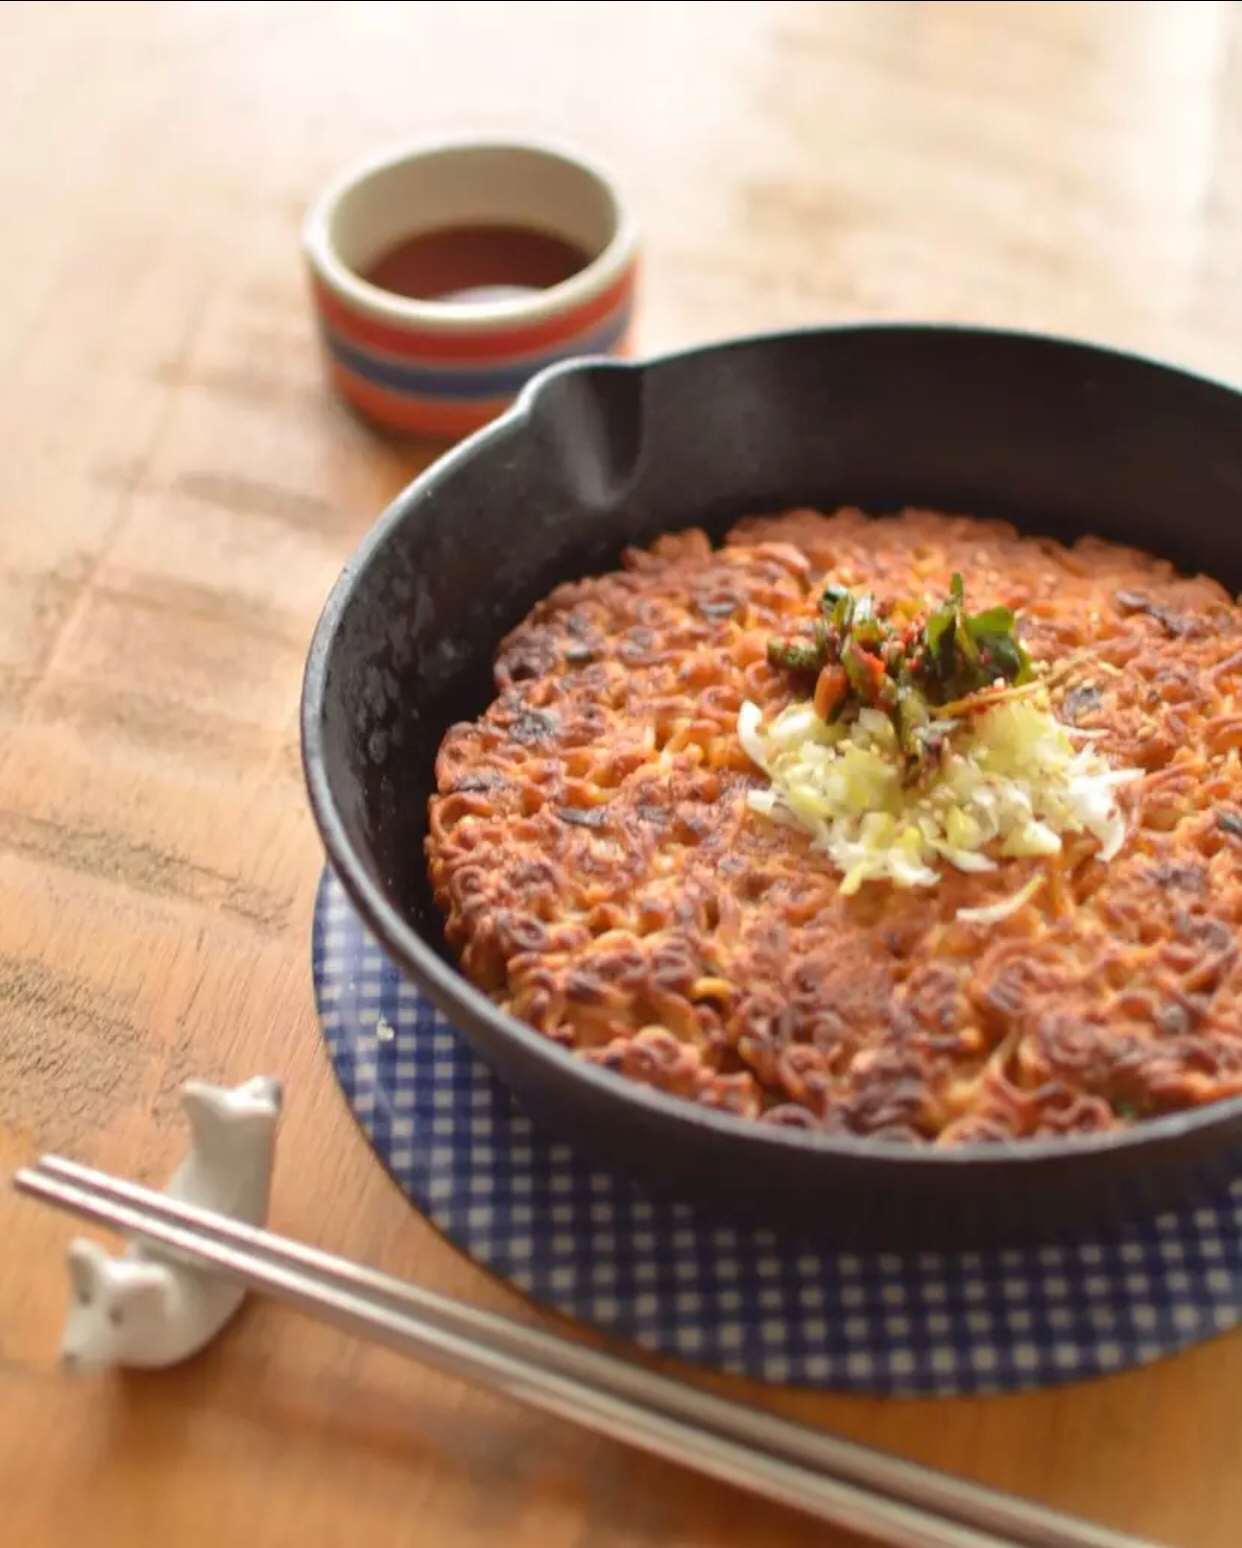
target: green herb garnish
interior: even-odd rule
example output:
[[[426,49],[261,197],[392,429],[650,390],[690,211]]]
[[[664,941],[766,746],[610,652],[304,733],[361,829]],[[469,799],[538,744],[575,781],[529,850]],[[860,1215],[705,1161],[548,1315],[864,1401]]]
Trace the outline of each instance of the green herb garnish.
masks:
[[[973,615],[966,611],[962,576],[953,574],[948,599],[930,611],[916,604],[878,602],[872,593],[855,594],[831,582],[823,589],[813,636],[769,640],[767,654],[770,665],[816,679],[815,708],[827,721],[847,717],[865,707],[882,710],[892,721],[904,759],[907,783],[921,778],[942,753],[952,721],[933,712],[964,713],[968,698],[997,684],[1018,686],[1032,680],[1031,662],[1017,635],[1014,611],[998,605]]]
[[[822,667],[825,658],[816,642],[795,640],[785,641],[773,638],[768,641],[767,658],[770,665],[788,671],[818,674]]]

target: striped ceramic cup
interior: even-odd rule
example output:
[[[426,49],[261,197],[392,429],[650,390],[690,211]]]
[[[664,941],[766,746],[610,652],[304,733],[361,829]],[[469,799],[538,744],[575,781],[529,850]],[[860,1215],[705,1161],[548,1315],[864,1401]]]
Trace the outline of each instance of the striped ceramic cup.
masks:
[[[405,147],[371,159],[347,173],[325,192],[308,215],[303,240],[331,380],[361,414],[391,430],[456,439],[504,410],[526,380],[549,364],[571,356],[625,352],[633,307],[638,233],[608,177],[575,154],[532,142],[455,142]]]

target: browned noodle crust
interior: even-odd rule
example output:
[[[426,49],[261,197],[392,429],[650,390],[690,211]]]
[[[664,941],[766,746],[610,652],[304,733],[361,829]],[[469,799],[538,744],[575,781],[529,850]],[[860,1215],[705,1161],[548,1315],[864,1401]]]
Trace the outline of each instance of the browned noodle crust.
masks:
[[[1242,1092],[1242,968],[1236,943],[1242,900],[1242,611],[1215,581],[1179,577],[1165,560],[1088,538],[1069,548],[995,524],[913,510],[883,520],[801,511],[743,521],[716,552],[695,529],[626,555],[622,571],[556,588],[500,646],[495,667],[499,697],[476,722],[452,727],[439,750],[427,848],[433,889],[465,972],[503,1007],[585,1058],[682,1097],[761,1121],[941,1143],[1100,1130]],[[1069,839],[1056,861],[1009,860],[984,876],[953,871],[927,892],[869,882],[854,899],[841,898],[833,866],[800,834],[749,812],[745,793],[763,780],[739,748],[735,717],[745,697],[775,714],[794,690],[764,659],[767,638],[811,617],[823,578],[891,597],[941,596],[954,569],[963,571],[972,603],[1015,607],[1030,654],[1054,665],[1053,703],[1066,723],[1102,734],[1095,745],[1115,764],[1144,771],[1121,795],[1132,829],[1122,853],[1104,865],[1092,839]],[[1032,903],[1000,925],[965,924],[955,912],[1012,894],[1040,866],[1049,874]]]

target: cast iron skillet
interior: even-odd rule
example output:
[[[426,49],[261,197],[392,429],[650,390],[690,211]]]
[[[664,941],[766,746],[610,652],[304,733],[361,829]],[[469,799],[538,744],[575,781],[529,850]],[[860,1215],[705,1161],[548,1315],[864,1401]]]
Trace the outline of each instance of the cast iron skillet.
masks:
[[[719,535],[740,515],[808,504],[827,510],[847,502],[881,513],[909,504],[1009,519],[1025,529],[1066,536],[1087,532],[1145,547],[1242,587],[1242,394],[1144,360],[1045,337],[927,326],[832,328],[748,339],[643,363],[578,362],[538,377],[504,418],[465,442],[410,485],[373,527],[332,591],[309,652],[302,706],[303,755],[311,802],[330,861],[372,933],[529,1107],[573,1142],[670,1190],[737,1214],[865,1245],[976,1246],[1064,1237],[1188,1199],[1228,1178],[1242,1161],[1242,1099],[1147,1122],[1117,1136],[929,1150],[752,1125],[678,1101],[581,1062],[496,1008],[455,970],[428,887],[422,849],[437,746],[450,723],[479,713],[491,696],[490,664],[496,643],[555,583],[612,567],[622,547],[695,523]]]

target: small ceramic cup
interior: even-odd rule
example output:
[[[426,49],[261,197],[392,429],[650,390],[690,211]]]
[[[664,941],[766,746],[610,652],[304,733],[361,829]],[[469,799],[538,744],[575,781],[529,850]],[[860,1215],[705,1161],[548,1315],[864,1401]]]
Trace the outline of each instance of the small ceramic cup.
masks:
[[[575,154],[536,143],[455,141],[398,148],[353,168],[325,191],[308,215],[303,240],[329,372],[336,389],[363,415],[390,430],[453,440],[501,413],[529,378],[551,364],[571,356],[625,353],[633,310],[638,242],[636,228],[608,177]],[[407,238],[464,228],[518,227],[559,238],[582,255],[583,266],[547,288],[425,300],[384,288],[363,277]]]

